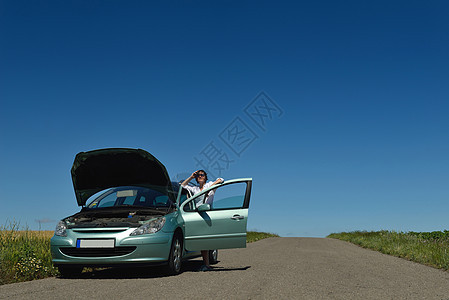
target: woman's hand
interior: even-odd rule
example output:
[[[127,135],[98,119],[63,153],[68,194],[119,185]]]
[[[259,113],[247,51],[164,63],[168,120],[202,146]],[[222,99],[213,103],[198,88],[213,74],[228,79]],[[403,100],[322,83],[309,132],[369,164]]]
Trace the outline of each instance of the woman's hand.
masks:
[[[198,170],[194,172],[190,175],[190,177],[184,180],[181,185],[184,186],[186,186],[191,180],[197,176]]]

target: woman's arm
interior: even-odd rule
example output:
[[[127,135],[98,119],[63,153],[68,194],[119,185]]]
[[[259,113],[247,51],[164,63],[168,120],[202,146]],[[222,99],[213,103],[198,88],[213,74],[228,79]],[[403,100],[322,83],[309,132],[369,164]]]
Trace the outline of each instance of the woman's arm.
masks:
[[[198,171],[196,171],[192,173],[190,177],[183,181],[181,185],[184,186],[185,186],[194,178],[195,178],[196,175]]]
[[[218,179],[209,186],[212,186],[218,184],[220,184],[224,182],[224,179],[222,178],[216,178]]]

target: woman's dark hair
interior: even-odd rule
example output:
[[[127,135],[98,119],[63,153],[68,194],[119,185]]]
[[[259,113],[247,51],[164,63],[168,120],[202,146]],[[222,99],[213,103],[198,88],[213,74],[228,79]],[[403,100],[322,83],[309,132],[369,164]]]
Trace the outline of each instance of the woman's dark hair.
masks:
[[[198,174],[199,172],[203,172],[205,175],[205,180],[207,183],[208,177],[207,176],[207,172],[203,170],[198,170]],[[198,183],[197,177],[195,178]]]

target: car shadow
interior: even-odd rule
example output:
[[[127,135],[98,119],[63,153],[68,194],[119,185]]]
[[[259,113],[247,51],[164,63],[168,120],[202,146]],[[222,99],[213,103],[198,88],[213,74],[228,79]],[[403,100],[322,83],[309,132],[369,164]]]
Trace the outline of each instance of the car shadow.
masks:
[[[199,268],[202,266],[202,261],[187,261],[183,263],[182,273],[183,272],[198,272]],[[222,267],[216,264],[212,265],[211,266],[212,270],[207,272],[211,272],[232,271],[242,271],[246,270],[250,268],[250,266],[238,267],[230,267],[232,268],[226,267]]]
[[[59,276],[60,279],[128,279],[151,278],[156,278],[168,276],[165,270],[162,266],[158,266],[142,267],[128,267],[106,268],[85,268],[81,274],[74,275],[67,278]]]
[[[85,268],[81,274],[67,278],[59,276],[60,279],[135,279],[156,278],[160,278],[172,276],[172,275],[167,274],[165,266],[150,266],[144,267],[138,266],[140,267],[128,267],[106,268]],[[195,261],[184,261],[182,267],[182,273],[193,272],[197,272],[202,265],[202,261],[199,260]],[[215,265],[212,265],[212,270],[207,272],[239,271],[249,270],[250,266],[228,268]]]

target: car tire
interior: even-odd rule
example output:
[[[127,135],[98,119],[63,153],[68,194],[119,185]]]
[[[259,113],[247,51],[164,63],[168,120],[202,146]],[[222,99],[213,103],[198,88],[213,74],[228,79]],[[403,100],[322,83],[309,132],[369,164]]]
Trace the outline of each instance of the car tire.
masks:
[[[180,273],[181,272],[182,260],[182,254],[183,250],[182,239],[179,234],[175,234],[173,237],[169,257],[167,269],[167,273],[170,275],[176,275]]]
[[[77,266],[57,266],[58,270],[61,275],[62,278],[75,278],[79,276],[82,272],[83,271],[83,267]]]
[[[217,264],[218,262],[218,250],[216,249],[214,250],[209,250],[209,263],[212,264]]]

